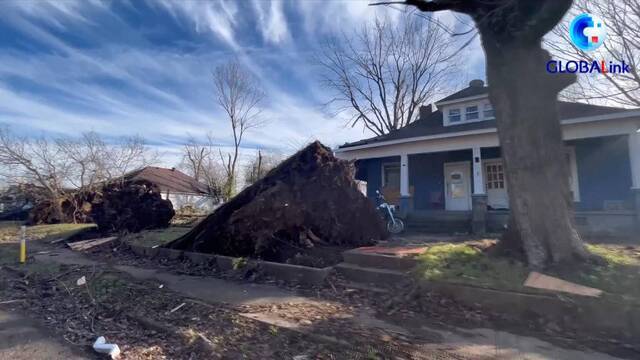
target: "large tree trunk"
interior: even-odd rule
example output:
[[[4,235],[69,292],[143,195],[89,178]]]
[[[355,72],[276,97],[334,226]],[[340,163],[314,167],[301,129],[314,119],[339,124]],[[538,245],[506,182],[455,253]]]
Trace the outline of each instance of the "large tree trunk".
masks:
[[[566,76],[547,74],[545,65],[551,56],[541,48],[540,38],[521,36],[508,36],[496,33],[495,25],[487,25],[476,20],[481,34],[487,62],[487,79],[490,85],[490,99],[495,108],[500,142],[505,165],[512,217],[511,228],[504,240],[512,242],[509,247],[522,247],[530,267],[539,268],[549,265],[587,259],[588,254],[575,227],[569,181],[569,172],[557,109],[557,94],[575,79]]]

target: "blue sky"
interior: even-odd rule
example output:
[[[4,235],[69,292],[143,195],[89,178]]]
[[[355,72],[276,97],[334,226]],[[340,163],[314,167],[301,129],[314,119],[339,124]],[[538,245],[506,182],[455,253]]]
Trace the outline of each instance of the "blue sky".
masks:
[[[388,7],[370,7],[365,0],[325,1],[210,1],[65,1],[5,0],[0,5],[3,15],[0,24],[0,122],[9,124],[13,131],[29,135],[75,135],[91,129],[108,138],[141,133],[151,145],[166,152],[170,163],[188,135],[203,136],[209,131],[222,146],[229,145],[230,129],[214,100],[211,72],[216,65],[236,57],[262,81],[268,95],[265,112],[269,121],[266,126],[246,134],[245,151],[257,148],[277,150],[286,153],[316,138],[331,146],[372,135],[359,128],[346,128],[344,117],[331,117],[322,110],[322,104],[331,98],[328,90],[320,87],[318,69],[313,61],[321,41],[344,32],[351,32],[378,14],[397,18],[398,10]],[[477,41],[468,48],[459,88],[472,78],[484,78],[484,60]],[[456,18],[451,14],[439,14],[442,23],[455,24]]]

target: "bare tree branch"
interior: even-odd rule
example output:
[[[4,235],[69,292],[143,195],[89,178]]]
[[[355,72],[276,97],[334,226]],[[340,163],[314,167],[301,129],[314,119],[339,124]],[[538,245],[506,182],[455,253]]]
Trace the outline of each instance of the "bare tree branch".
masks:
[[[239,151],[245,131],[261,126],[264,122],[261,116],[263,102],[266,96],[258,81],[249,71],[245,69],[236,61],[231,62],[218,66],[213,73],[213,77],[218,103],[226,113],[232,129],[234,151],[225,158],[219,149],[220,156],[227,174],[227,183],[224,190],[226,200],[232,196],[235,190],[237,174],[237,166]]]
[[[372,23],[364,25],[355,35],[343,35],[341,41],[335,40],[325,43],[319,62],[323,70],[322,83],[334,92],[334,97],[325,105],[337,114],[346,112],[351,115],[348,123],[352,126],[360,125],[372,132],[379,135],[401,128],[415,119],[419,106],[432,100],[440,94],[448,76],[455,71],[455,65],[452,61],[452,41],[444,38],[442,29],[430,22],[425,22],[405,10],[399,25],[393,24],[386,18],[376,18]]]
[[[596,52],[585,52],[574,46],[570,39],[566,20],[555,27],[551,36],[547,37],[545,44],[554,55],[565,61],[575,60],[600,61],[604,59],[619,62],[623,61],[630,65],[631,74],[586,74],[579,77],[578,82],[562,93],[563,97],[570,100],[609,104],[614,103],[618,105],[640,107],[640,76],[637,69],[640,64],[640,42],[637,38],[640,33],[640,0],[607,0],[595,1],[577,0],[568,15],[569,19],[580,13],[591,12],[602,17],[607,28],[608,36],[601,49]]]

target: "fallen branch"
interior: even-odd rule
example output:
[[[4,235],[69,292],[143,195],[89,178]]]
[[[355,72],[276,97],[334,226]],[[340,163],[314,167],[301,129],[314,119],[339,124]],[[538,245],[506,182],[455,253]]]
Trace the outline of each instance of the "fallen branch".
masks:
[[[15,300],[10,300],[2,301],[1,300],[0,305],[10,304],[19,302],[23,302],[26,300],[22,299],[13,299]]]
[[[172,313],[178,310],[187,304],[183,302],[184,303],[182,303],[169,311],[169,313]]]

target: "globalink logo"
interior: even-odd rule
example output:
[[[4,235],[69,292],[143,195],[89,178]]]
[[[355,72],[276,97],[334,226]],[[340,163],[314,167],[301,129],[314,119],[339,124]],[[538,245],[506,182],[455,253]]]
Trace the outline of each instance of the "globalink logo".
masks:
[[[575,17],[571,23],[569,30],[571,40],[578,49],[585,51],[592,51],[601,46],[606,38],[606,27],[603,21],[599,17],[589,14],[584,13]]]
[[[584,13],[575,17],[571,23],[569,29],[569,34],[571,41],[576,48],[585,52],[590,52],[595,50],[603,44],[607,36],[606,26],[603,20],[599,17],[591,14]],[[555,74],[556,73],[630,73],[630,65],[624,62],[614,62],[603,60],[583,60],[571,61],[549,60],[546,65],[547,72]]]

